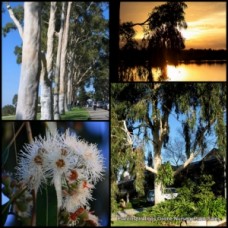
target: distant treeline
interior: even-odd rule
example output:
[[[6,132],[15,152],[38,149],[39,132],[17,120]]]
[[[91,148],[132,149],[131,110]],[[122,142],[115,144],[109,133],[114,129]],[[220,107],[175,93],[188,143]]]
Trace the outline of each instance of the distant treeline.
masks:
[[[211,61],[225,62],[226,60],[227,51],[225,50],[200,49],[178,50],[175,51],[171,50],[165,50],[165,54],[163,53],[161,49],[157,48],[152,49],[142,48],[141,49],[133,47],[131,48],[127,47],[129,48],[121,48],[120,50],[119,61],[123,64],[129,66],[144,65],[148,62],[152,62],[152,66],[158,66],[162,64],[167,61],[174,64],[180,62],[187,62],[194,61],[198,62]]]
[[[183,61],[200,60],[226,60],[227,52],[226,50],[221,50],[203,49],[190,49],[188,50],[184,50],[180,51],[179,55],[178,60]]]

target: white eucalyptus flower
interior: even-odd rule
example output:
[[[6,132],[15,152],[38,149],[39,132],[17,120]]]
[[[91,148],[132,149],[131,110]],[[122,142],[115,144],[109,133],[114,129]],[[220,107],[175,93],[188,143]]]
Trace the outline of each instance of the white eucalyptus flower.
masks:
[[[63,139],[63,143],[67,145],[71,149],[73,154],[78,157],[78,164],[80,168],[82,167],[85,169],[84,172],[88,177],[89,178],[95,183],[102,178],[102,173],[104,168],[104,164],[103,157],[100,151],[98,150],[97,145],[93,144],[88,144],[87,142],[80,140],[74,136],[70,135],[70,131],[66,131],[65,139],[64,137]]]
[[[91,192],[91,190],[93,187],[94,186],[89,184],[85,181],[81,181],[81,183],[75,188],[71,194],[66,196],[64,201],[63,206],[69,212],[75,212],[78,208],[82,207],[89,206],[89,200],[93,200]]]
[[[42,183],[46,183],[46,179],[47,175],[43,169],[44,161],[46,160],[45,156],[47,155],[43,152],[42,142],[41,144],[40,140],[36,139],[33,143],[24,145],[24,151],[21,151],[21,155],[18,162],[18,166],[16,168],[17,172],[17,176],[19,180],[28,185],[28,189],[30,190],[34,189],[36,193],[37,192]]]
[[[26,184],[28,184],[29,189],[35,189],[36,193],[42,183],[49,184],[54,184],[56,190],[58,205],[58,209],[63,206],[68,212],[72,212],[81,207],[88,207],[89,205],[88,201],[93,199],[91,193],[95,183],[102,178],[102,173],[104,168],[103,163],[103,157],[97,147],[97,145],[91,144],[79,139],[73,135],[71,135],[68,129],[65,134],[60,134],[56,132],[55,134],[47,134],[47,136],[43,138],[40,136],[32,143],[25,146],[23,151],[17,168],[19,180],[23,181]],[[51,179],[50,183],[47,182]]]

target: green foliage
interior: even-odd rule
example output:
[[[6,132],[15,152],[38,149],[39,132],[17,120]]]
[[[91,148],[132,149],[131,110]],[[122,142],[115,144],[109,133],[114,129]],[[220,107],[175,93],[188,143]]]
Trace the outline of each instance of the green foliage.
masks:
[[[17,58],[16,62],[18,63],[16,64],[21,64],[22,62],[22,44],[21,47],[17,46],[15,46],[14,53],[15,54]]]
[[[174,182],[174,176],[171,164],[169,163],[171,162],[167,162],[163,164],[162,163],[158,170],[158,172],[156,176],[156,179],[155,179],[157,183],[162,183],[162,186],[165,187],[169,185],[172,185]]]
[[[162,202],[157,205],[142,212],[137,214],[136,216],[143,217],[145,216],[150,217],[159,218],[157,217],[164,218],[170,218],[165,221],[157,221],[157,224],[169,225],[172,224],[179,224],[181,220],[173,220],[173,218],[192,218],[197,217],[214,218],[223,219],[226,215],[226,203],[225,199],[221,197],[215,198],[215,197],[211,189],[211,187],[214,183],[211,176],[202,175],[197,183],[187,180],[184,186],[178,190],[179,195],[174,199],[169,200]]]
[[[18,96],[19,95],[15,94],[12,101],[12,103],[16,108],[18,97]]]
[[[16,110],[14,106],[12,105],[7,105],[3,107],[2,110],[2,115],[4,116],[11,115],[15,115]]]
[[[111,180],[111,212],[114,213],[118,211],[119,210],[119,206],[116,200],[117,195],[118,191],[118,188],[116,182],[117,181]],[[113,180],[115,177],[113,174],[112,176]]]
[[[144,181],[145,177],[144,168],[142,168],[144,165],[144,153],[142,148],[138,148],[132,153],[134,153],[133,156],[134,165],[132,170],[131,172],[135,177],[134,185],[135,187],[136,192],[140,195],[138,196],[143,196],[144,194]]]

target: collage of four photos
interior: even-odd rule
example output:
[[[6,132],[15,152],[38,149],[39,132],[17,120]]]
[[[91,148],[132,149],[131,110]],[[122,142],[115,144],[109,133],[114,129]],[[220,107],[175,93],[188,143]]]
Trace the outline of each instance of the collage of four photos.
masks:
[[[227,193],[226,174],[227,106],[226,33],[227,3],[223,1],[173,1],[167,2],[139,1],[23,2],[1,2],[2,9],[1,26],[2,69],[1,74],[1,106],[2,149],[1,156],[2,173],[1,204],[1,226],[8,226],[147,226],[226,226],[226,211]]]

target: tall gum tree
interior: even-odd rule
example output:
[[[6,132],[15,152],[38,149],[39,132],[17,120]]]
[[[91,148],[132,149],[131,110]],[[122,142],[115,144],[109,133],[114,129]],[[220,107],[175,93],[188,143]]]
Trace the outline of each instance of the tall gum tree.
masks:
[[[226,83],[197,83],[193,84],[183,83],[162,84],[157,83],[153,84],[126,84],[112,85],[111,89],[112,103],[111,114],[112,126],[111,130],[112,152],[111,166],[113,171],[111,175],[115,175],[124,164],[121,163],[130,161],[132,155],[129,150],[133,152],[133,148],[145,143],[151,152],[153,150],[153,168],[141,163],[141,167],[146,167],[140,171],[144,172],[145,169],[155,174],[155,205],[162,201],[161,194],[164,185],[162,179],[158,178],[162,165],[162,149],[168,143],[171,125],[169,119],[171,115],[178,119],[181,115],[182,128],[185,141],[185,149],[186,159],[183,163],[177,170],[172,172],[173,176],[177,175],[180,171],[186,168],[200,153],[201,157],[208,150],[206,140],[209,134],[215,133],[216,139],[216,144],[222,156],[225,156],[226,146]],[[141,136],[137,136],[139,141],[134,141],[135,134],[133,134],[133,130],[140,132]],[[126,157],[120,163],[115,162],[116,153],[118,157]],[[115,176],[110,179],[116,180]],[[124,127],[124,121],[127,127]],[[120,139],[118,135],[122,135]]]
[[[60,119],[59,110],[59,83],[60,71],[61,53],[63,31],[64,27],[65,15],[66,2],[62,2],[61,20],[61,25],[60,30],[58,33],[58,42],[57,55],[55,69],[55,78],[54,95],[54,118],[55,120],[59,120]]]
[[[41,87],[41,120],[52,120],[53,118],[53,109],[52,88],[52,78],[53,70],[54,50],[54,41],[55,27],[56,17],[57,3],[55,2],[51,2],[50,5],[50,14],[48,26],[47,39],[47,50],[46,57],[44,53],[42,53],[42,68],[40,81]]]
[[[37,108],[38,92],[39,79],[41,67],[40,64],[40,27],[41,23],[40,18],[40,2],[24,2],[24,28],[23,37],[22,60],[21,75],[20,80],[18,96],[18,102],[16,112],[16,120],[34,120],[36,117]]]
[[[59,97],[59,112],[60,114],[64,114],[65,112],[65,105],[64,107],[65,99],[66,88],[65,83],[67,81],[66,78],[67,69],[66,65],[67,49],[68,40],[69,28],[70,18],[70,14],[72,3],[73,2],[68,2],[67,13],[65,22],[64,27],[62,41],[61,54],[60,73],[60,78]]]

